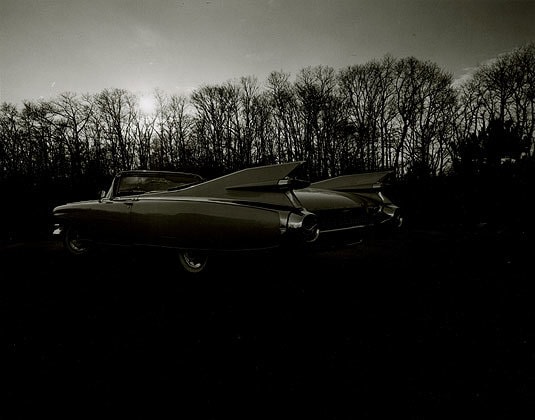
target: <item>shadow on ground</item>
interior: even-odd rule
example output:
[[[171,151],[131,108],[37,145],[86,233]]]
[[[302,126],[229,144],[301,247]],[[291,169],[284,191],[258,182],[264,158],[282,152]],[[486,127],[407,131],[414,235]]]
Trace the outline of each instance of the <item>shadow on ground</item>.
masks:
[[[238,256],[216,259],[206,275],[195,277],[181,273],[172,257],[138,250],[124,250],[100,254],[98,258],[79,260],[66,257],[60,244],[50,241],[3,244],[0,255],[2,269],[1,300],[6,368],[7,402],[1,408],[16,414],[5,418],[23,418],[31,411],[71,418],[114,416],[136,418],[206,418],[305,418],[312,414],[324,419],[373,418],[391,415],[414,418],[450,418],[456,415],[514,417],[535,402],[533,358],[535,347],[533,268],[533,245],[523,237],[481,228],[476,231],[412,231],[349,249],[294,256]]]

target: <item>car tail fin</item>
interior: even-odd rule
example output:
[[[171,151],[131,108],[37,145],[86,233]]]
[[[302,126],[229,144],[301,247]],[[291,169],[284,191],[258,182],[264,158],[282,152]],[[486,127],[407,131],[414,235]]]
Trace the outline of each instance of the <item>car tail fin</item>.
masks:
[[[230,191],[277,191],[282,192],[298,188],[303,188],[309,185],[309,182],[296,179],[291,176],[294,171],[305,162],[303,161],[296,161],[287,163],[262,166],[244,169],[233,173],[216,178],[188,188],[182,191],[182,195],[195,196],[220,197],[225,195]]]
[[[393,171],[383,171],[379,172],[372,172],[340,176],[319,181],[310,184],[312,187],[340,191],[353,192],[376,191],[381,189],[393,175]]]

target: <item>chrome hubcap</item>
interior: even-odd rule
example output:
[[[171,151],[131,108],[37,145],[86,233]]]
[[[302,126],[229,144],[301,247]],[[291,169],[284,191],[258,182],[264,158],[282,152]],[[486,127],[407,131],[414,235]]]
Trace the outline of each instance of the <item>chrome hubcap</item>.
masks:
[[[184,259],[187,264],[192,268],[197,269],[201,268],[205,261],[205,258],[201,256],[189,253],[184,253]]]

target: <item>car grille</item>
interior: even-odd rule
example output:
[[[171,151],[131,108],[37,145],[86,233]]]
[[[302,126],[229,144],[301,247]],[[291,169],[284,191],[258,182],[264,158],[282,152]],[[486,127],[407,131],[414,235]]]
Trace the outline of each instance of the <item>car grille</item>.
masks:
[[[326,210],[316,211],[315,213],[318,217],[318,224],[320,231],[327,231],[350,228],[352,227],[365,225],[369,224],[369,216],[364,208],[359,208],[357,209],[346,209]]]

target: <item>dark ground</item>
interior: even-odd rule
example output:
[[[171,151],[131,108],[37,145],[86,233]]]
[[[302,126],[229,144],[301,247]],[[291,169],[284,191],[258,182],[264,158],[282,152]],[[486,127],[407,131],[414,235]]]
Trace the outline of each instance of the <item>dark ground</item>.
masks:
[[[177,273],[171,266],[178,262],[137,251],[122,251],[86,261],[67,258],[59,244],[51,241],[5,243],[0,250],[2,330],[4,401],[0,406],[1,419],[28,418],[30,413],[53,418],[182,418],[310,418],[338,419],[383,417],[420,419],[470,417],[521,418],[520,412],[535,409],[535,314],[533,277],[533,244],[521,236],[484,228],[467,231],[453,229],[446,232],[412,231],[354,248],[285,260],[261,256],[216,261],[208,275],[199,278]]]

